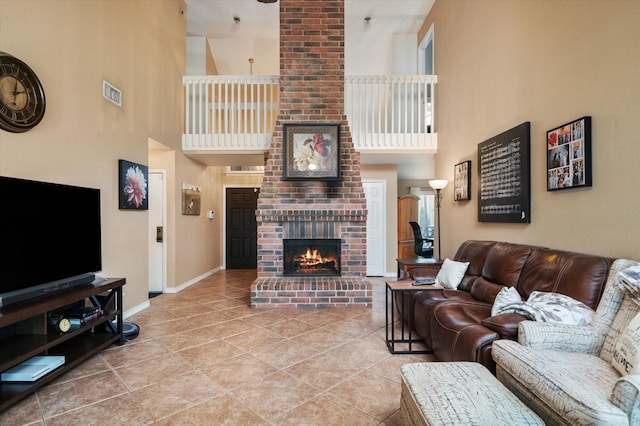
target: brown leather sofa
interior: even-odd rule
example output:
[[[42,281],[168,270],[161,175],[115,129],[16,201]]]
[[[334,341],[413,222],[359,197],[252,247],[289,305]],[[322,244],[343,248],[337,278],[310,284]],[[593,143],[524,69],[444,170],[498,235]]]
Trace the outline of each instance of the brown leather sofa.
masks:
[[[503,287],[515,287],[525,301],[533,291],[555,292],[567,295],[595,309],[603,292],[610,266],[614,259],[535,246],[502,242],[469,240],[459,247],[453,260],[470,263],[465,275],[457,289],[417,292],[414,297],[414,327],[416,332],[433,351],[439,361],[477,361],[495,372],[495,364],[491,356],[492,342],[498,339],[517,340],[518,323],[527,318],[517,314],[504,314],[491,317],[491,310],[495,297]],[[411,271],[413,276],[423,275],[419,269]]]

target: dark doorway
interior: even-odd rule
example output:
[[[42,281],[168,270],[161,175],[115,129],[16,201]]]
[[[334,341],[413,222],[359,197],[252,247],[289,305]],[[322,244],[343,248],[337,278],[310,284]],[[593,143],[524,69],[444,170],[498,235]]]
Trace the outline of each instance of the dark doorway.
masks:
[[[257,269],[257,224],[255,214],[257,207],[257,201],[259,192],[259,188],[227,188],[226,193],[226,269]]]

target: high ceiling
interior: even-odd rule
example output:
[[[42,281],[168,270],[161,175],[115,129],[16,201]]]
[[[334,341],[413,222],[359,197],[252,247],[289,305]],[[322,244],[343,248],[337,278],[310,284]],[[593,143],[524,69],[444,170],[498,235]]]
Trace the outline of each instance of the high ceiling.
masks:
[[[209,41],[219,74],[230,75],[244,75],[250,73],[249,58],[254,58],[253,74],[259,75],[263,74],[270,75],[278,74],[279,22],[279,3],[264,4],[254,0],[186,0],[187,8],[187,34],[191,36],[205,36]],[[435,0],[345,0],[345,20],[346,48],[356,52],[366,50],[373,41],[381,44],[390,39],[394,33],[417,33]],[[365,21],[365,17],[371,17],[369,26]],[[233,18],[239,18],[238,24]]]
[[[185,0],[187,7],[187,35],[192,36],[203,36],[207,38],[219,73],[225,75],[279,75],[279,2],[268,4],[261,3],[256,0]],[[358,65],[363,61],[358,55],[390,62],[392,53],[390,47],[379,52],[372,52],[372,48],[378,46],[390,46],[393,35],[400,33],[417,33],[423,23],[435,0],[345,0],[345,66],[347,74],[361,74]],[[407,178],[418,178],[407,175],[407,171],[415,170],[415,167],[402,167],[403,157],[399,156],[399,171]],[[377,159],[370,159],[363,154],[362,162],[377,163]],[[416,161],[416,156],[407,156],[406,161]],[[366,17],[371,18],[367,24]],[[254,63],[249,62],[250,57]]]

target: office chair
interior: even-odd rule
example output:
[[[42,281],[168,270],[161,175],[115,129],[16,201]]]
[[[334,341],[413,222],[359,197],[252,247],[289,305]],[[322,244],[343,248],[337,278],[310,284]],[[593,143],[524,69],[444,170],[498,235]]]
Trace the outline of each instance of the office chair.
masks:
[[[421,229],[419,224],[415,222],[409,222],[412,228],[414,236],[414,250],[415,254],[421,257],[429,258],[433,257],[434,250],[433,249],[433,238],[423,238],[422,236]]]

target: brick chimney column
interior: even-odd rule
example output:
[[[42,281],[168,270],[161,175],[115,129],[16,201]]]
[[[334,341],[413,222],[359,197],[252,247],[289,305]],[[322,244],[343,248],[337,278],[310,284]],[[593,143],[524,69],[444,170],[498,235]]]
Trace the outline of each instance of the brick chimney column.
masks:
[[[360,175],[360,157],[354,148],[344,108],[344,0],[325,1],[311,0],[280,0],[280,108],[267,161],[256,214],[258,226],[258,287],[266,290],[284,283],[298,282],[302,287],[315,282],[315,278],[304,279],[283,277],[283,238],[340,238],[342,242],[341,259],[341,278],[332,280],[340,287],[348,281],[351,286],[354,279],[366,277],[366,201]],[[339,181],[284,181],[283,124],[313,124],[340,124],[340,155],[341,175]]]

